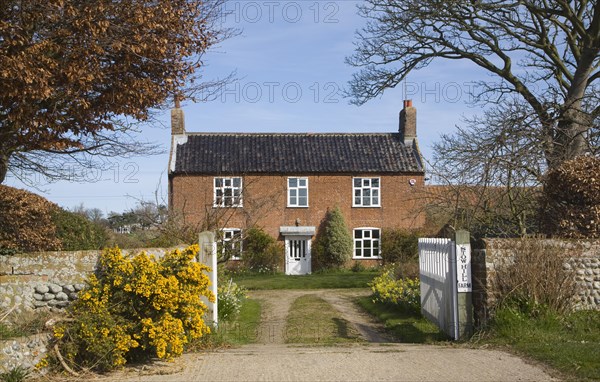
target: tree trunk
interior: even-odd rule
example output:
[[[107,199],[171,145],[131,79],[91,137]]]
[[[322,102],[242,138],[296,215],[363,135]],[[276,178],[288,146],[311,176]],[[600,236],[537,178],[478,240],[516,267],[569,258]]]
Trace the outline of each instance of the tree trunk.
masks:
[[[6,175],[8,171],[9,154],[5,153],[0,153],[0,183],[1,185],[4,181],[6,177]]]
[[[566,109],[556,125],[556,132],[553,138],[551,138],[551,149],[547,159],[549,169],[559,167],[563,162],[585,154],[587,146],[586,141],[586,135],[592,125],[591,116],[581,109],[581,101],[576,101],[565,105]]]
[[[564,103],[562,113],[558,121],[557,130],[553,144],[553,153],[552,158],[548,162],[550,168],[555,168],[563,162],[584,154],[586,150],[586,135],[593,123],[591,116],[583,110],[583,101],[586,96],[586,90],[588,86],[591,73],[593,72],[598,53],[598,49],[592,48],[585,48],[583,52],[574,75]]]

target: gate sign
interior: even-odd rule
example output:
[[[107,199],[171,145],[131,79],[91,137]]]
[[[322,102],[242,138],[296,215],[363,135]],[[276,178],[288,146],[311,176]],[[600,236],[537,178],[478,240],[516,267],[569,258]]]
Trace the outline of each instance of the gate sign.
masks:
[[[456,244],[457,278],[457,292],[472,292],[471,264],[471,244]]]

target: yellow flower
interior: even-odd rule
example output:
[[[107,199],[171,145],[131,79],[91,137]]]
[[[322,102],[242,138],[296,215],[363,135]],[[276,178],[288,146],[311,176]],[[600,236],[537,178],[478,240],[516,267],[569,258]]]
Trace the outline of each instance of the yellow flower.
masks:
[[[55,326],[53,332],[54,338],[59,340],[63,338],[64,337],[65,329],[63,326]]]

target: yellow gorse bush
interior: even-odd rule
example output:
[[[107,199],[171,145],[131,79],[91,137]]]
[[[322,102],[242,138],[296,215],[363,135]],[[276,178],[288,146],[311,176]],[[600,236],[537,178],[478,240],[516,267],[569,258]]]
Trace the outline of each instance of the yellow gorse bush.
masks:
[[[123,255],[118,248],[106,249],[100,258],[98,271],[87,279],[87,288],[81,291],[78,299],[69,308],[74,320],[54,327],[54,337],[66,359],[73,365],[104,371],[121,366],[129,361],[152,357],[169,360],[182,354],[186,343],[211,331],[205,323],[203,317],[207,309],[202,297],[214,302],[214,298],[209,289],[209,280],[205,272],[210,269],[194,260],[198,252],[198,245],[193,245],[183,250],[173,250],[157,261],[154,256],[142,252],[132,257]]]

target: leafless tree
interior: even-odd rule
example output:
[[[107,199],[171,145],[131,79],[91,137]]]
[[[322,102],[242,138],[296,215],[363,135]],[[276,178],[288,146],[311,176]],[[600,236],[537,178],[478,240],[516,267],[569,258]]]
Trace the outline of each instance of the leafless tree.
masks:
[[[538,230],[537,208],[542,181],[546,166],[543,145],[537,138],[541,127],[528,107],[517,100],[511,102],[490,108],[481,116],[465,119],[466,126],[459,128],[455,134],[444,134],[434,146],[433,162],[429,169],[434,182],[440,187],[429,187],[428,204],[429,213],[440,215],[456,228],[467,228],[479,235],[524,236]]]
[[[541,147],[547,167],[554,168],[562,162],[589,151],[586,143],[594,145],[591,151],[597,151],[596,140],[588,140],[600,114],[600,69],[600,5],[599,1],[523,0],[440,1],[436,0],[367,0],[360,7],[360,13],[368,22],[358,33],[355,54],[346,60],[361,70],[353,76],[348,93],[355,104],[361,104],[403,81],[410,72],[424,68],[435,59],[467,60],[493,75],[493,80],[480,82],[476,102],[497,104],[515,96],[530,108],[537,147]]]

